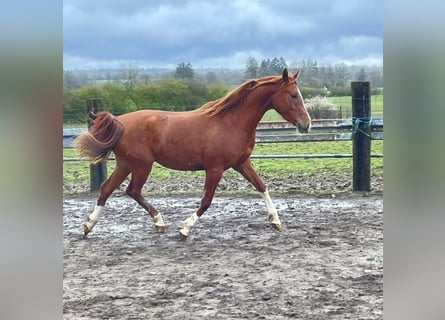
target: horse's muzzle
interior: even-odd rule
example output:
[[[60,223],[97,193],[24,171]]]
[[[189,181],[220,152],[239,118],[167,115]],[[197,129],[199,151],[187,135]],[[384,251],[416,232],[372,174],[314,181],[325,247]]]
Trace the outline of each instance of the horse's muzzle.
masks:
[[[297,122],[297,128],[300,133],[307,133],[309,132],[311,128],[311,124],[310,122],[306,125],[301,125],[301,124]]]

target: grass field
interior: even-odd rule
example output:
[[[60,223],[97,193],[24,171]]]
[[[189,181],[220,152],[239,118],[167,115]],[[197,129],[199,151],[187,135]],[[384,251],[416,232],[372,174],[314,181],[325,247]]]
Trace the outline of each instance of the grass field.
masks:
[[[342,108],[343,118],[350,118],[352,115],[352,101],[351,96],[342,96],[338,97],[328,97],[329,100],[335,105]],[[383,95],[371,95],[371,117],[376,118],[383,118],[383,99],[384,101]]]

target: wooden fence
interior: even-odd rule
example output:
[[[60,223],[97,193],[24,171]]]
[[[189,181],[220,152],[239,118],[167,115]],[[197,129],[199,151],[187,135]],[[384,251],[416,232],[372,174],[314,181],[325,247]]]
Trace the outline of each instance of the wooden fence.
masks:
[[[260,122],[256,131],[256,143],[265,143],[300,142],[327,141],[337,141],[352,140],[353,146],[353,154],[342,154],[336,153],[322,154],[254,154],[250,158],[353,158],[353,189],[357,191],[370,191],[370,157],[383,157],[383,154],[370,154],[370,140],[383,140],[383,119],[370,119],[370,87],[369,82],[352,82],[351,86],[352,92],[353,118],[347,119],[313,120],[310,133],[300,134],[293,125],[285,121],[276,121]],[[97,190],[106,177],[106,164],[90,165],[90,184],[92,191]],[[75,137],[86,128],[63,129],[63,148],[72,148]],[[87,101],[88,112],[97,111],[94,101]],[[62,161],[80,161],[83,159],[72,157],[64,157]]]

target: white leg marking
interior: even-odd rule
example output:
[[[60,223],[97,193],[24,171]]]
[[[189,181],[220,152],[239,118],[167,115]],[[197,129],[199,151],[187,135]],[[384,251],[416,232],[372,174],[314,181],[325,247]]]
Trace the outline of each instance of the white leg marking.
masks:
[[[92,229],[99,220],[100,217],[104,206],[96,205],[94,211],[89,215],[88,220],[86,224],[86,227],[91,231]]]
[[[157,215],[152,218],[153,222],[154,222],[155,226],[164,227],[165,227],[165,226],[162,215],[159,212]]]
[[[267,189],[265,192],[261,194],[263,199],[265,202],[268,213],[268,218],[271,224],[281,225],[281,221],[280,220],[276,209],[269,195],[269,193]]]
[[[187,237],[190,233],[192,227],[195,225],[199,218],[195,211],[195,213],[190,216],[190,217],[183,221],[183,227],[180,231],[180,233]]]

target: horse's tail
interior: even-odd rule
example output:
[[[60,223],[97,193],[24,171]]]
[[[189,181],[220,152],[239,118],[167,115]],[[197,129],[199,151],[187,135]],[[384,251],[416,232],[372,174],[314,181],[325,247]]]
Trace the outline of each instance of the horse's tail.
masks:
[[[88,159],[93,163],[96,163],[107,159],[111,151],[122,135],[124,129],[122,124],[110,113],[105,111],[102,111],[97,113],[92,125],[88,131],[83,132],[76,137],[74,144],[76,150],[80,157]]]

